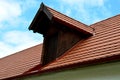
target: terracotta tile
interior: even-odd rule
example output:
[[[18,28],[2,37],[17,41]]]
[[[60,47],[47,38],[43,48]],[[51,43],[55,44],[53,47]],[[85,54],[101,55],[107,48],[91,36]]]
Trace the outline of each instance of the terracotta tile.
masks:
[[[113,17],[97,23],[90,26],[91,27],[95,28],[95,35],[90,37],[90,38],[87,39],[82,42],[80,42],[74,46],[71,50],[67,51],[63,56],[52,62],[46,66],[41,69],[41,70],[45,71],[43,70],[48,70],[53,69],[58,67],[62,67],[68,65],[72,65],[78,63],[84,62],[86,61],[99,59],[106,58],[110,56],[120,55],[120,27],[120,15],[116,15],[118,16]]]
[[[74,46],[63,55],[58,58],[54,61],[44,66],[39,69],[38,73],[43,71],[50,70],[54,69],[59,67],[60,69],[64,67],[69,65],[69,66],[81,63],[81,64],[88,61],[93,61],[98,60],[102,61],[103,59],[108,59],[108,61],[107,61],[108,63],[110,59],[107,58],[112,57],[116,56],[116,55],[120,57],[120,15],[118,15],[108,19],[102,21],[91,25],[92,26],[86,27],[87,25],[81,23],[75,20],[48,7],[47,7],[54,16],[54,18],[56,18],[66,23],[68,23],[71,25],[73,25],[72,28],[76,28],[84,30],[90,32],[92,32],[92,28],[96,29],[95,30],[94,33],[96,34],[92,36],[85,40],[81,41]],[[33,68],[34,68],[39,65],[40,65],[41,61],[41,57],[40,57],[42,49],[42,44],[41,44],[25,50],[24,50],[13,55],[0,59],[0,79],[5,78],[22,75],[26,72]],[[111,59],[111,60],[113,59],[114,61],[114,58]],[[86,64],[91,64],[89,63],[88,63]]]
[[[0,60],[0,79],[5,78],[11,77],[19,75],[21,75],[25,72],[39,64],[40,65],[41,56],[40,58],[42,49],[42,44],[40,44],[38,45],[33,47],[22,51],[18,52],[14,54],[1,59]]]

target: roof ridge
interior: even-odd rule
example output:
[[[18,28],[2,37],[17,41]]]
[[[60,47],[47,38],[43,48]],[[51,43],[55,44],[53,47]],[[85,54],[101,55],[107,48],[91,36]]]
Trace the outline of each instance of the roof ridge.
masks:
[[[98,22],[94,23],[88,26],[92,27],[92,26],[100,23],[105,21],[109,20],[118,16],[120,16],[120,14],[117,14],[117,15],[107,18]]]

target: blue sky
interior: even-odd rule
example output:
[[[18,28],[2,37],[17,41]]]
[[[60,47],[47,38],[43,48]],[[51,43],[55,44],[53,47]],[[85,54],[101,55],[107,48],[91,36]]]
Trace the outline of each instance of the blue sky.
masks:
[[[25,49],[38,44],[41,43],[42,43],[43,40],[42,35],[38,34],[28,30],[28,28],[36,13],[40,6],[41,1],[42,2],[46,5],[55,9],[56,10],[61,12],[75,19],[88,25],[92,24],[96,22],[100,21],[113,16],[120,14],[120,0],[0,0],[0,58],[1,58],[14,53]]]

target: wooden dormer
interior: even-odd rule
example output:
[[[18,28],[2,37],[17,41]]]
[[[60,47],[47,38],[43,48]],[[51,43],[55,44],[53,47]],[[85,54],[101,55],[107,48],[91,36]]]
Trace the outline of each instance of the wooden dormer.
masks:
[[[36,15],[29,28],[29,30],[33,30],[33,32],[36,32],[42,34],[44,38],[43,46],[42,59],[42,65],[48,64],[50,62],[54,60],[65,53],[68,50],[78,42],[81,40],[82,40],[88,37],[93,35],[93,29],[84,24],[77,21],[65,15],[50,8],[46,6],[42,3],[39,10],[38,11]]]

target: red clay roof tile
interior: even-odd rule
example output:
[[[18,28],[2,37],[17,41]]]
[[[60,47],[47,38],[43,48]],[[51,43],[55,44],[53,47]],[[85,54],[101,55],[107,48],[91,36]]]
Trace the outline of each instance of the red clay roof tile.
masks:
[[[93,27],[95,30],[95,35],[81,42],[80,42],[73,47],[72,49],[65,53],[66,54],[56,60],[52,62],[46,66],[42,68],[42,71],[62,67],[69,65],[77,64],[78,63],[82,63],[88,61],[99,59],[101,59],[117,55],[120,56],[120,15],[113,17],[109,19],[102,21],[92,25],[90,26]]]
[[[120,15],[118,15],[114,17],[108,19],[94,24],[89,27],[95,28],[94,29],[95,35],[88,38],[88,39],[81,41],[78,43],[73,47],[69,50],[63,55],[54,61],[48,64],[47,65],[40,68],[39,72],[49,70],[56,68],[61,68],[65,66],[72,65],[80,63],[83,63],[89,61],[99,60],[106,59],[112,56],[120,56]],[[40,61],[41,49],[42,45],[39,45],[34,47],[23,51],[17,53],[17,54],[4,58],[0,60],[0,79],[5,78],[21,75],[23,75],[24,72],[28,71],[33,68],[39,65],[40,65]],[[54,9],[48,8],[53,15],[54,13],[54,17],[59,19],[65,22],[70,23],[70,25],[74,25],[77,27],[83,25],[85,25],[78,22],[73,20],[73,19],[66,17],[68,16],[63,15],[58,12],[53,10]],[[62,15],[62,19],[61,17],[58,17]]]
[[[0,79],[7,78],[15,76],[21,75],[25,72],[34,67],[37,65],[40,65],[40,60],[41,60],[40,58],[42,57],[40,57],[42,49],[42,44],[35,46],[31,48],[18,52],[14,54],[1,59],[0,60]]]

